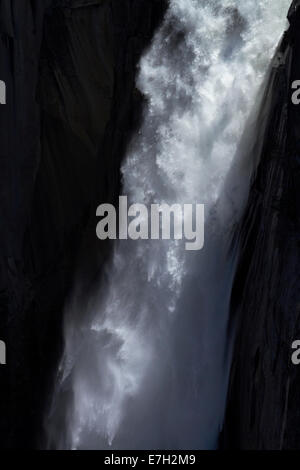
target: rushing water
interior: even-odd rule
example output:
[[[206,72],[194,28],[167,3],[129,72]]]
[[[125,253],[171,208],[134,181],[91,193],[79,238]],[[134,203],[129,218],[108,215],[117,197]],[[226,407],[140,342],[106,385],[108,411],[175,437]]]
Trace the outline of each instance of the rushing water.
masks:
[[[59,414],[67,424],[62,436],[60,428],[50,424],[49,432],[57,447],[137,449],[164,448],[182,449],[215,447],[223,418],[230,356],[226,350],[226,333],[229,301],[235,264],[235,250],[228,255],[230,236],[242,213],[249,186],[251,165],[241,165],[234,177],[227,178],[232,168],[247,151],[242,136],[248,130],[250,113],[259,105],[258,95],[276,46],[285,26],[285,19],[290,0],[171,0],[164,22],[142,60],[137,83],[147,100],[143,124],[131,144],[122,169],[124,185],[123,191],[133,203],[204,203],[206,215],[206,247],[200,252],[187,252],[181,241],[121,241],[115,244],[113,259],[107,268],[106,279],[89,303],[79,322],[71,305],[66,315],[65,336],[66,344],[54,401],[51,420],[57,422]]]

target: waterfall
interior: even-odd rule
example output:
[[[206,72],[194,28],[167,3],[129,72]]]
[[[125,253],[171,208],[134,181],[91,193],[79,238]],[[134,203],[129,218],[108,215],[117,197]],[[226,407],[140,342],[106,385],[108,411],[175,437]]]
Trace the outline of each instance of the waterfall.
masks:
[[[137,85],[147,100],[142,125],[130,144],[122,169],[123,193],[133,203],[153,204],[196,203],[205,204],[205,248],[200,252],[187,252],[181,240],[121,240],[115,243],[112,260],[106,268],[105,280],[89,301],[85,311],[75,314],[76,300],[67,308],[65,326],[65,346],[49,426],[49,433],[57,448],[88,449],[215,449],[224,414],[230,355],[226,349],[229,302],[235,266],[236,249],[229,254],[228,248],[232,233],[242,214],[249,188],[251,162],[229,179],[230,172],[241,156],[247,154],[249,139],[242,139],[243,134],[248,135],[251,113],[258,109],[259,95],[278,41],[284,29],[289,0],[171,0],[163,23],[141,61]],[[52,423],[64,419],[66,427],[63,433]]]

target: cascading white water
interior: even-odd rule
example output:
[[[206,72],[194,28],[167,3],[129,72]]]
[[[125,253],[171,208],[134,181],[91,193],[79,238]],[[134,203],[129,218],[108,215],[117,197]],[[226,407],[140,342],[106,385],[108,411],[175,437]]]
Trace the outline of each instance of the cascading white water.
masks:
[[[286,12],[291,0],[171,0],[163,25],[157,33],[149,50],[141,61],[138,86],[148,99],[142,126],[132,142],[122,170],[125,193],[133,203],[204,203],[206,208],[206,241],[204,250],[198,253],[185,251],[184,243],[177,241],[121,241],[116,243],[112,262],[107,268],[107,283],[99,288],[79,323],[71,308],[66,317],[65,352],[61,366],[62,378],[57,387],[71,389],[73,397],[69,404],[54,402],[54,413],[64,413],[67,421],[67,436],[57,436],[56,447],[137,449],[164,448],[182,449],[215,447],[224,412],[228,367],[225,357],[226,332],[229,300],[234,270],[234,256],[227,257],[227,246],[230,234],[242,211],[250,175],[231,182],[224,192],[224,184],[235,158],[247,120],[257,101],[257,96],[278,41],[284,29]]]

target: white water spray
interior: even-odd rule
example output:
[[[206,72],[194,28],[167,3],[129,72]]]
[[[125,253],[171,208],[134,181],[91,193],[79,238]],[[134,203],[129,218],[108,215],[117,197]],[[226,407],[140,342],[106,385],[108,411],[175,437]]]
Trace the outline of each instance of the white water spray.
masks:
[[[234,258],[227,259],[227,250],[230,233],[241,215],[250,177],[249,173],[224,191],[224,184],[235,158],[247,120],[257,101],[258,91],[264,79],[276,46],[285,26],[285,16],[291,0],[171,0],[165,19],[149,50],[141,61],[138,86],[148,99],[142,126],[132,142],[123,167],[124,194],[134,203],[152,204],[199,203],[206,206],[206,246],[201,253],[188,253],[180,241],[121,241],[116,243],[112,262],[107,268],[107,281],[90,301],[88,311],[82,312],[80,324],[71,307],[66,317],[65,352],[61,367],[63,373],[54,407],[54,414],[63,413],[67,424],[66,436],[56,436],[56,447],[133,449],[144,448],[176,449],[214,448],[223,419],[228,367],[224,358],[229,301],[234,271]],[[72,400],[67,404],[59,397],[62,389],[72,390]]]

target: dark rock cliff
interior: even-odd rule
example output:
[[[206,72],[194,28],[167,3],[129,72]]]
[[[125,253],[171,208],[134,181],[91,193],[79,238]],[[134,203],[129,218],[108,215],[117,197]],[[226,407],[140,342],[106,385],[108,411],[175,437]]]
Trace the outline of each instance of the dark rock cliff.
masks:
[[[0,0],[0,79],[7,82],[7,104],[0,107],[0,221],[0,337],[7,344],[7,366],[0,368],[0,448],[33,448],[40,445],[43,433],[43,417],[53,382],[53,376],[61,350],[62,319],[64,306],[79,264],[84,275],[82,288],[87,289],[92,280],[97,277],[109,252],[109,247],[97,241],[95,234],[95,212],[98,204],[115,200],[118,195],[121,182],[119,169],[130,135],[140,119],[142,99],[135,87],[136,67],[143,49],[147,46],[167,7],[167,0]]]
[[[237,322],[237,332],[228,396],[228,405],[222,441],[222,445],[227,448],[254,449],[300,449],[300,369],[291,363],[292,342],[300,337],[300,149],[300,107],[292,104],[292,81],[300,79],[300,1],[294,1],[289,12],[290,28],[285,34],[274,63],[268,90],[270,104],[263,147],[258,167],[254,177],[247,208],[240,232],[242,247],[232,298],[232,319]],[[260,115],[262,120],[266,112],[265,103]]]

